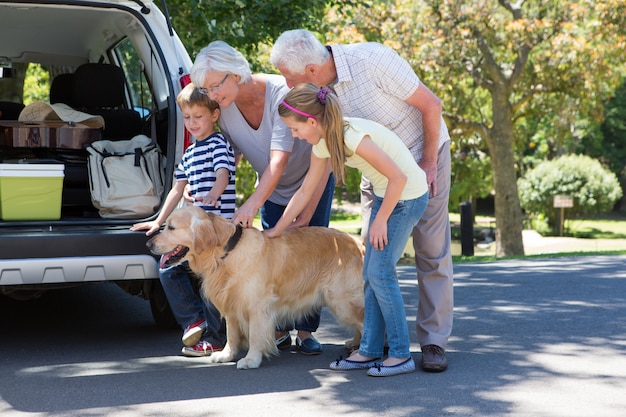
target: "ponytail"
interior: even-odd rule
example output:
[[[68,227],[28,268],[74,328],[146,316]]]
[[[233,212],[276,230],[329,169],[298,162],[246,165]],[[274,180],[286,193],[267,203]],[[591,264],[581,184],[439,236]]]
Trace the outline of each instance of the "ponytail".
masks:
[[[300,122],[305,122],[309,117],[317,120],[324,132],[324,136],[330,155],[332,169],[338,185],[344,185],[346,174],[345,161],[347,156],[344,141],[344,134],[345,124],[340,104],[337,96],[331,88],[326,86],[318,88],[315,84],[297,84],[285,97],[278,109],[279,116],[284,118],[291,117]]]

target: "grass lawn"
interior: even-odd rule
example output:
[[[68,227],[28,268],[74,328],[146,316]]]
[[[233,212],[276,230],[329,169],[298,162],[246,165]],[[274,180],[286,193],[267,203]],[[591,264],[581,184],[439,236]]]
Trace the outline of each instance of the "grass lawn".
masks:
[[[626,239],[626,213],[610,213],[602,216],[598,216],[594,218],[581,220],[566,220],[565,225],[565,236],[580,238],[599,239],[597,238],[610,239]],[[359,234],[361,227],[361,218],[359,214],[343,212],[338,212],[331,215],[330,226],[337,229],[353,234]],[[476,216],[475,228],[491,228],[495,227],[495,218],[488,216],[479,216]],[[449,217],[453,229],[460,226],[460,213],[450,213]]]
[[[564,226],[564,236],[579,238],[600,239],[598,238],[609,239],[626,239],[626,213],[611,212],[588,219],[580,219],[566,220]],[[475,227],[495,227],[495,218],[487,216],[476,216],[476,223]],[[450,213],[450,220],[453,227],[460,224],[460,217],[459,213]]]
[[[361,218],[360,214],[349,213],[343,212],[331,214],[330,227],[352,234],[360,235],[361,227]]]
[[[361,219],[360,214],[357,214],[341,212],[339,213],[334,213],[331,215],[330,226],[331,227],[348,233],[357,235],[360,234],[361,226]],[[254,218],[253,226],[262,231],[262,225],[258,215]]]
[[[455,263],[483,261],[487,262],[504,259],[527,258],[540,258],[560,256],[585,256],[601,254],[626,254],[626,244],[622,244],[618,239],[626,239],[626,213],[616,212],[611,212],[585,219],[566,220],[565,224],[564,237],[583,239],[590,242],[595,239],[599,242],[606,239],[611,240],[615,239],[616,242],[611,249],[594,251],[569,251],[558,253],[536,254],[532,255],[498,258],[489,255],[483,256],[466,257],[458,256],[453,257]],[[477,216],[476,221],[475,229],[482,227],[487,228],[495,226],[495,217]],[[453,237],[455,226],[458,229],[460,222],[460,217],[458,213],[451,213],[450,218],[453,230]],[[588,244],[583,243],[587,248]]]
[[[626,239],[626,213],[617,213],[613,212],[585,220],[567,220],[565,224],[565,236],[577,238],[592,239]],[[361,229],[361,217],[356,205],[348,210],[333,210],[331,216],[330,227],[358,236]],[[474,228],[475,234],[488,233],[495,225],[495,217],[476,216]],[[626,254],[626,246],[623,250],[613,250],[606,252],[566,252],[558,254],[529,255],[514,258],[526,258],[587,255],[600,253],[621,254]],[[512,258],[495,258],[495,256],[478,254],[472,257],[452,256],[455,263],[463,262],[492,261]],[[459,245],[460,213],[450,213],[450,218],[452,233],[453,245]],[[410,255],[400,260],[400,265],[411,265],[414,261]],[[257,215],[254,226],[261,230],[261,225]],[[407,246],[407,253],[412,253],[410,242]]]
[[[626,213],[611,213],[602,217],[585,220],[569,220],[565,222],[565,226],[569,234],[574,237],[585,238],[626,239]]]
[[[589,219],[581,220],[567,220],[565,224],[565,236],[588,239],[626,239],[626,213],[611,213]],[[348,233],[359,235],[361,226],[361,219],[359,214],[340,212],[332,214],[330,226]],[[626,246],[623,250],[613,250],[606,252],[566,252],[558,254],[527,255],[522,258],[528,258],[564,256],[578,256],[602,253],[613,254],[626,254]],[[487,216],[476,216],[475,233],[489,233],[490,229],[495,227],[495,218]],[[465,262],[490,261],[501,259],[494,256],[478,254],[472,257],[453,256],[455,263]],[[453,244],[458,244],[460,233],[460,213],[450,213],[450,220],[452,228]],[[412,265],[413,259],[409,256],[400,260],[400,265]],[[408,244],[406,252],[410,253],[412,248]]]

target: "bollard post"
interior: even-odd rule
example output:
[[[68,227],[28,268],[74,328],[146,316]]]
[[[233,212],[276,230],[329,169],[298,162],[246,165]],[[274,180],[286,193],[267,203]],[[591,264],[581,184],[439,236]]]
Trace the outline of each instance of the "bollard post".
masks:
[[[460,204],[460,220],[461,252],[462,256],[474,256],[474,249],[473,224],[472,207],[471,202],[466,201]]]

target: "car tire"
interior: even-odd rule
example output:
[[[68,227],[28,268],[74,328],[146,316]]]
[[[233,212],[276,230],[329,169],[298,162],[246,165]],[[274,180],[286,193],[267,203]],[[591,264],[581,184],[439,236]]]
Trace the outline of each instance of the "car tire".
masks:
[[[159,280],[153,280],[152,286],[149,299],[152,315],[155,322],[158,327],[166,329],[174,329],[179,327],[169,305],[169,304],[162,286]]]

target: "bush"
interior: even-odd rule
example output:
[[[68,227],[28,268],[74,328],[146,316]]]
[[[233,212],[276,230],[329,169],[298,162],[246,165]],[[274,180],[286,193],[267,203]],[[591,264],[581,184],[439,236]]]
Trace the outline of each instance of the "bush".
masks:
[[[236,184],[237,204],[241,205],[254,193],[257,182],[257,176],[256,172],[249,162],[243,157],[237,166],[236,175]],[[344,200],[351,203],[360,203],[360,192],[361,172],[357,169],[348,167],[346,177],[346,185],[335,188],[334,197],[339,206]]]
[[[557,211],[553,206],[554,196],[559,195],[568,195],[573,197],[574,206],[565,210],[568,218],[580,217],[611,210],[616,201],[622,197],[622,191],[616,175],[605,168],[596,160],[584,155],[568,155],[552,160],[542,162],[524,176],[518,180],[519,197],[522,208],[533,218],[546,217],[551,228],[556,225]]]
[[[334,198],[338,205],[341,205],[344,199],[348,202],[352,203],[356,203],[360,202],[360,194],[361,172],[355,168],[347,167],[346,172],[345,185],[335,187]]]
[[[255,190],[257,180],[257,176],[256,172],[249,162],[243,157],[236,168],[236,184],[237,202],[239,206],[248,199]]]

